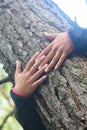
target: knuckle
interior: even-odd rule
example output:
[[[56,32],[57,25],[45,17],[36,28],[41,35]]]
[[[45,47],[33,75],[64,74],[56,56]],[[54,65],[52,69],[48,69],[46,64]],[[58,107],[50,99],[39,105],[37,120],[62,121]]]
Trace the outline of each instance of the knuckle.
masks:
[[[56,48],[53,48],[51,52],[52,55],[56,55],[55,54],[57,50]]]
[[[56,60],[55,56],[52,61],[54,63]]]
[[[58,47],[57,46],[53,46],[52,51],[55,52],[56,51]]]
[[[32,71],[34,71],[37,67],[38,66],[37,63],[33,65],[30,72],[32,73]]]
[[[44,72],[44,68],[42,68],[38,73],[38,75],[40,75]]]
[[[49,65],[49,70],[55,65],[53,63]]]
[[[68,54],[68,52],[66,50],[63,55],[65,58]]]
[[[42,60],[41,66],[45,65],[47,63],[47,59],[46,58],[43,62]]]
[[[32,88],[34,88],[38,86],[38,83],[34,83],[32,86]]]
[[[31,88],[34,88],[35,86],[35,84],[31,84]]]
[[[29,74],[27,73],[25,73],[22,75],[24,79],[28,79],[29,78]]]
[[[59,51],[62,52],[63,48],[61,47],[59,47]]]

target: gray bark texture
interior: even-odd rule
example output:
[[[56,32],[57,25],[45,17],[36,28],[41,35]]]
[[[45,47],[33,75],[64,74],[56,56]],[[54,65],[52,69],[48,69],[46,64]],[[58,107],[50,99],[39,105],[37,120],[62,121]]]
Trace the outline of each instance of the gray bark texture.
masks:
[[[66,15],[64,13],[59,7],[50,0],[0,0],[0,63],[4,64],[4,67],[5,71],[9,74],[11,81],[14,82],[13,77],[14,77],[15,65],[15,61],[18,59],[22,60],[23,68],[27,62],[36,51],[40,51],[45,48],[49,43],[50,45],[50,41],[44,37],[43,32],[45,32],[56,33],[65,31],[68,29],[78,25],[71,21],[71,19]],[[41,117],[43,122],[46,127],[47,130],[87,130],[87,58],[85,54],[83,55],[73,55],[70,57],[66,59],[66,60],[60,69],[56,71],[53,69],[48,75],[48,77],[47,82],[42,85],[39,88],[34,95],[35,100],[37,104],[36,108]]]

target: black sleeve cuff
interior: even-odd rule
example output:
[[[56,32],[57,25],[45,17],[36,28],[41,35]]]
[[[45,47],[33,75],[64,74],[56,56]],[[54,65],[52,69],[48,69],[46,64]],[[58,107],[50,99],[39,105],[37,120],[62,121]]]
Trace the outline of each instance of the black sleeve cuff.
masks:
[[[30,105],[34,102],[33,99],[32,95],[31,97],[24,97],[17,95],[16,95],[11,89],[10,94],[16,106],[19,106],[20,104],[24,104],[23,105],[27,103],[28,101]]]
[[[69,30],[68,29],[68,33],[77,51],[87,51],[87,29],[81,28],[74,28]]]
[[[14,93],[13,92],[11,89],[10,93],[13,100],[15,104],[14,113],[15,116],[17,120],[22,126],[24,129],[25,130],[45,130],[45,129],[44,125],[43,125],[40,117],[37,112],[35,108],[36,104],[33,98],[33,96],[31,97],[23,97],[19,96]]]

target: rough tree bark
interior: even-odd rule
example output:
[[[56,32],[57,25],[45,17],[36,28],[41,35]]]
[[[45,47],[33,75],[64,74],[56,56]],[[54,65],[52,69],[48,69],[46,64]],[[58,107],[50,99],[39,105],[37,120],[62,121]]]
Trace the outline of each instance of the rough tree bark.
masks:
[[[73,27],[73,26],[77,26],[74,22],[70,21],[72,20],[60,10],[59,7],[50,0],[0,0],[0,63],[4,64],[4,67],[6,71],[9,75],[11,79],[12,83],[13,82],[13,78],[15,67],[15,61],[19,58],[22,62],[24,67],[28,60],[36,51],[41,50],[47,45],[49,44],[48,40],[43,36],[43,32],[49,32],[53,33],[57,32],[61,32]],[[76,55],[71,57],[66,60],[61,68],[57,71],[53,70],[49,73],[48,78],[49,76],[47,83],[42,85],[38,90],[36,95],[35,93],[35,100],[37,104],[37,110],[39,114],[40,114],[44,124],[46,126],[47,130],[87,130],[87,58],[85,54],[82,56]]]

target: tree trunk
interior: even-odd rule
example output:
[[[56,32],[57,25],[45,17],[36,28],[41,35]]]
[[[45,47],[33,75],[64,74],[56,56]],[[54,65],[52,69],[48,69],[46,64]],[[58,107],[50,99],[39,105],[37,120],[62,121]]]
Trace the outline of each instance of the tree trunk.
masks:
[[[59,7],[50,0],[0,0],[0,63],[4,64],[4,67],[6,71],[9,75],[12,82],[14,82],[13,78],[14,76],[15,66],[15,62],[18,58],[19,59],[23,62],[23,68],[27,62],[35,52],[39,50],[40,51],[46,47],[50,42],[44,37],[43,32],[47,32],[56,33],[61,32],[73,27],[74,26],[78,26],[73,22],[72,22],[70,18],[61,11]],[[86,55],[81,56],[79,55],[71,56],[73,57],[67,58],[62,67],[57,71],[53,70],[48,74],[48,78],[47,82],[40,87],[34,96],[35,100],[37,104],[37,110],[40,115],[47,130],[87,130],[87,60]]]

